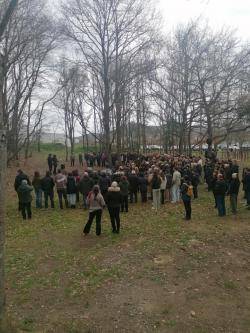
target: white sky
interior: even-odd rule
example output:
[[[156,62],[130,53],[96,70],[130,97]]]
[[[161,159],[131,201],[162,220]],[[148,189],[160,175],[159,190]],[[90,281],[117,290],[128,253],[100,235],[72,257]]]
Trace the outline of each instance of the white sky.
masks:
[[[171,29],[179,23],[184,23],[201,16],[208,20],[209,24],[210,25],[215,28],[219,28],[223,26],[228,26],[238,30],[238,36],[244,39],[250,39],[250,0],[159,0],[159,4],[163,18],[168,29]]]

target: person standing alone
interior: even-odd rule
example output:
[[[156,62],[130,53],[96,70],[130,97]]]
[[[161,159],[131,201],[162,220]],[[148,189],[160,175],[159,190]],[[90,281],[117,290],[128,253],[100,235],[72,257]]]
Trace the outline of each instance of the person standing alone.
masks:
[[[100,192],[99,186],[95,185],[92,190],[89,194],[87,198],[87,204],[89,207],[89,216],[88,221],[85,226],[83,232],[85,236],[89,234],[94,218],[96,218],[96,235],[99,236],[101,235],[101,223],[102,213],[105,206],[105,202],[103,197]]]

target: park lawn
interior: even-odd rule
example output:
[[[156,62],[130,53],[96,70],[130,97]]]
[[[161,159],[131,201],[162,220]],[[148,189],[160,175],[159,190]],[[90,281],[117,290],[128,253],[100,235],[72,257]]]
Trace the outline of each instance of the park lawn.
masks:
[[[83,225],[87,218],[87,213],[81,209],[60,211],[58,207],[54,210],[35,210],[32,221],[22,221],[16,209],[17,205],[15,195],[11,192],[7,203],[6,258],[7,302],[8,313],[20,332],[56,332],[60,333],[109,332],[187,332],[193,333],[218,332],[250,332],[250,212],[241,204],[238,217],[230,215],[222,219],[218,218],[210,195],[203,188],[200,199],[193,204],[193,218],[191,224],[183,221],[183,206],[167,204],[158,213],[152,210],[150,203],[132,205],[128,214],[122,214],[122,229],[120,235],[112,235],[107,211],[104,216],[102,237],[97,238],[92,227],[92,233],[87,237],[82,236]]]

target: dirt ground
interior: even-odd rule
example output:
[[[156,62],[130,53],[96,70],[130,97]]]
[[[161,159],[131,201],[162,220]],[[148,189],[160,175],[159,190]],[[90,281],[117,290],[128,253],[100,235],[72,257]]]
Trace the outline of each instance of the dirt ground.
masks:
[[[193,203],[193,217],[190,223],[183,222],[183,208],[181,204],[177,205],[166,204],[158,213],[152,210],[151,203],[131,205],[128,214],[122,214],[122,229],[120,235],[112,235],[107,211],[104,216],[102,237],[96,238],[93,227],[89,237],[82,237],[82,228],[88,214],[81,209],[59,211],[58,204],[55,210],[34,210],[34,218],[29,222],[22,222],[16,208],[17,202],[12,187],[16,166],[9,170],[9,185],[7,205],[6,256],[6,268],[8,313],[17,326],[19,332],[74,333],[115,332],[142,333],[146,332],[207,333],[214,332],[237,333],[250,332],[250,211],[247,210],[241,196],[239,206],[239,212],[236,217],[230,214],[224,218],[218,218],[211,195],[206,192],[204,184],[200,188],[200,198]],[[44,169],[45,164],[37,158],[30,161],[28,165],[21,167],[30,174],[36,168]]]

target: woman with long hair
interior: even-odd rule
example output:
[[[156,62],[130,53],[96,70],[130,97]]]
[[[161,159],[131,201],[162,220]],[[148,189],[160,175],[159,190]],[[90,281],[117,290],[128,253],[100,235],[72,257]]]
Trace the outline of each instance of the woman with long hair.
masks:
[[[102,213],[105,206],[105,202],[98,185],[95,185],[92,190],[89,194],[87,198],[87,204],[89,207],[89,216],[88,221],[85,226],[83,232],[86,235],[88,235],[90,231],[93,220],[96,218],[96,235],[99,236],[101,235],[101,223]]]

